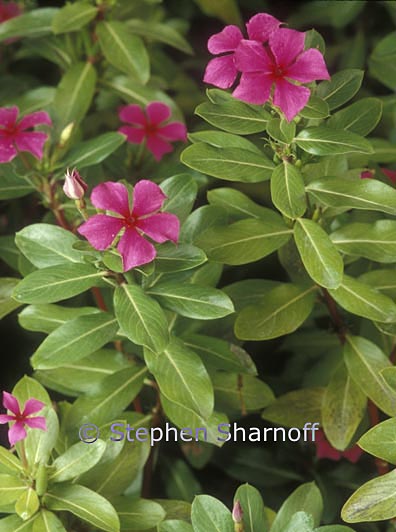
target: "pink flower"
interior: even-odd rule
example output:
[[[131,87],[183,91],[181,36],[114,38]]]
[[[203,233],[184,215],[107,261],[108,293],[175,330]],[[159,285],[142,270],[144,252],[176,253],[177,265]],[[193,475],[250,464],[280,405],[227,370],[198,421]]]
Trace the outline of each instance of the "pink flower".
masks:
[[[273,91],[273,104],[281,109],[288,121],[292,120],[307,103],[310,96],[310,90],[296,83],[309,83],[315,80],[330,79],[322,54],[316,49],[309,49],[304,51],[305,34],[294,30],[280,28],[270,34],[268,41],[268,46],[264,47],[258,42],[245,40],[241,42],[235,54],[236,67],[242,72],[240,83],[234,92],[234,96],[246,102],[254,104],[263,104],[268,101]]]
[[[118,131],[126,135],[128,143],[141,144],[145,141],[148,149],[154,156],[157,161],[160,161],[164,154],[171,152],[173,149],[170,142],[187,140],[187,129],[183,123],[179,122],[164,123],[171,117],[171,110],[166,104],[159,102],[153,102],[148,104],[144,112],[140,106],[135,104],[131,104],[124,107],[120,110],[119,117],[122,121],[132,124],[123,126]]]
[[[86,237],[92,246],[98,250],[104,250],[111,246],[117,235],[123,230],[123,233],[118,243],[117,248],[122,257],[124,271],[152,261],[156,255],[156,250],[152,243],[148,242],[142,235],[146,235],[156,242],[161,243],[170,240],[176,243],[178,239],[180,227],[178,218],[174,214],[158,212],[161,208],[166,197],[159,186],[147,180],[140,180],[133,188],[133,206],[130,205],[127,188],[121,183],[106,182],[99,185],[94,188],[91,195],[91,201],[95,207],[114,212],[119,216],[103,214],[96,214],[78,228],[78,232]]]
[[[66,196],[71,199],[78,200],[83,198],[88,187],[87,183],[82,179],[79,173],[75,167],[71,172],[67,169],[65,176],[65,182],[63,186],[63,190]]]
[[[0,23],[4,22],[12,18],[16,17],[20,15],[22,11],[21,10],[17,3],[13,2],[8,2],[8,3],[1,1],[0,2]]]
[[[207,65],[203,81],[223,89],[230,88],[235,81],[238,74],[238,71],[235,65],[235,52],[243,39],[243,34],[237,26],[231,25],[225,27],[222,31],[209,38],[208,45],[208,49],[211,54],[220,56],[213,59]],[[260,13],[252,17],[246,25],[248,35],[250,39],[263,43],[267,42],[270,34],[280,26],[281,22],[270,15],[264,13]]]
[[[17,442],[26,438],[27,434],[25,429],[25,425],[32,428],[37,428],[43,430],[47,430],[45,418],[41,416],[31,417],[31,415],[40,411],[46,404],[33,398],[26,401],[23,411],[21,412],[18,401],[12,394],[3,391],[3,407],[11,411],[13,415],[0,415],[0,424],[4,424],[11,421],[15,421],[8,431],[8,436],[11,447]]]
[[[366,170],[362,172],[361,171],[360,178],[363,179],[372,179],[374,176],[374,172],[370,170]]]
[[[338,461],[344,458],[353,463],[356,463],[360,458],[363,453],[362,449],[356,445],[349,449],[345,451],[339,451],[332,447],[328,441],[323,430],[319,430],[316,434],[315,441],[314,443],[316,448],[316,457],[319,459],[326,458],[334,461]]]
[[[384,168],[381,167],[380,169],[384,176],[385,175],[392,183],[396,184],[396,171]],[[375,177],[375,171],[373,170],[363,170],[365,171],[361,172],[360,177],[362,179],[367,179],[367,178],[371,179]]]
[[[15,106],[7,108],[7,107],[0,108],[0,163],[7,163],[13,160],[19,151],[27,151],[40,160],[43,155],[43,147],[48,137],[47,133],[41,132],[31,131],[32,128],[40,124],[52,125],[51,119],[47,113],[43,111],[39,111],[26,115],[17,122],[19,111],[18,107]]]

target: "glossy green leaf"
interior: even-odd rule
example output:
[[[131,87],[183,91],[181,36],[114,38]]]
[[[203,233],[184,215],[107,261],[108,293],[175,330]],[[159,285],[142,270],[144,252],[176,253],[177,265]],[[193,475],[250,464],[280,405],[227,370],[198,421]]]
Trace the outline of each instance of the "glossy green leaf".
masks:
[[[124,23],[116,21],[110,22],[100,22],[96,29],[102,51],[109,63],[118,69],[137,78],[143,84],[147,82],[150,76],[150,65],[147,51],[140,37],[132,34]]]
[[[295,136],[296,130],[296,124],[293,122],[288,122],[287,120],[278,118],[273,118],[268,122],[267,129],[267,133],[275,140],[284,144],[291,144]]]
[[[76,145],[68,152],[66,157],[62,164],[63,167],[76,167],[80,170],[84,168],[98,164],[105,160],[110,155],[120,147],[125,141],[125,136],[117,132],[108,132],[89,140],[81,142]]]
[[[281,213],[290,218],[297,218],[303,215],[307,207],[304,182],[303,178],[299,170],[291,164],[285,162],[274,169],[271,181],[271,195],[273,203]]]
[[[20,461],[16,456],[3,446],[0,446],[0,473],[10,475],[20,475],[23,471],[22,463]]]
[[[190,244],[181,244],[176,246],[172,243],[161,245],[156,256],[155,263],[156,271],[159,273],[173,273],[188,270],[196,267],[207,261],[207,257],[203,251],[197,247]]]
[[[394,32],[392,32],[381,38],[374,48],[369,59],[369,74],[379,81],[388,88],[393,91],[396,84],[396,72],[395,68],[396,48],[396,36]]]
[[[75,485],[61,485],[52,487],[50,492],[47,492],[44,498],[45,504],[49,510],[58,511],[66,511],[75,515],[84,521],[97,528],[109,532],[119,532],[120,528],[118,516],[113,506],[102,496],[83,486]]]
[[[303,263],[310,277],[318,284],[327,288],[337,288],[342,283],[344,266],[342,258],[326,232],[313,220],[299,218],[294,227],[294,236],[296,245]]]
[[[364,210],[370,210],[384,212],[392,215],[396,215],[396,190],[389,186],[381,182],[374,179],[361,179],[354,181],[350,181],[345,179],[329,177],[325,179],[312,182],[306,187],[307,191],[324,204],[331,207],[354,208]]]
[[[53,18],[59,10],[55,8],[43,8],[41,9],[34,9],[18,16],[5,21],[1,24],[0,35],[0,41],[4,42],[6,40],[12,38],[20,37],[29,39],[43,36],[51,33],[52,29],[52,22]]]
[[[43,268],[64,263],[79,263],[83,262],[83,254],[73,248],[73,244],[79,239],[69,231],[57,226],[43,223],[29,225],[16,233],[15,241],[19,249],[27,258],[30,262],[39,268]]]
[[[193,50],[187,40],[170,24],[153,21],[134,19],[127,20],[127,28],[133,33],[149,40],[150,41],[157,41],[175,48],[187,54],[193,54]]]
[[[304,118],[311,119],[325,118],[330,115],[329,107],[328,103],[324,100],[315,95],[311,95],[310,99],[306,105],[298,114]]]
[[[328,121],[329,126],[336,129],[343,129],[354,132],[359,135],[365,136],[375,128],[380,120],[382,115],[382,101],[376,98],[364,98],[337,112]]]
[[[303,511],[307,514],[312,517],[313,523],[314,526],[319,525],[323,508],[323,501],[320,491],[314,482],[302,484],[290,495],[282,505],[271,528],[271,532],[283,532],[296,512]],[[294,532],[293,528],[289,532]]]
[[[159,526],[158,532],[193,532],[193,530],[192,526],[188,523],[184,521],[173,519],[169,520],[167,520],[162,522]]]
[[[27,176],[24,177],[17,174],[13,169],[11,165],[2,165],[0,172],[0,200],[12,199],[22,197],[27,195],[34,191],[35,189]]]
[[[93,467],[102,457],[106,447],[106,443],[102,440],[98,440],[93,444],[87,444],[83,442],[78,442],[67,449],[67,451],[55,459],[51,466],[51,471],[48,479],[52,482],[62,482],[73,479]]]
[[[13,278],[4,277],[0,279],[0,319],[1,319],[20,306],[20,303],[13,298],[13,292],[15,288],[19,283],[19,279]]]
[[[192,502],[196,494],[202,491],[201,485],[196,478],[193,471],[185,461],[180,459],[172,460],[170,461],[165,459],[162,465],[162,475],[165,489],[167,496],[173,499],[178,499]]]
[[[94,307],[64,307],[60,305],[50,304],[43,304],[39,305],[30,305],[24,308],[18,315],[19,324],[24,328],[31,331],[43,332],[48,334],[67,322],[82,315],[94,314],[100,312],[98,308]]]
[[[320,387],[308,388],[295,390],[279,397],[279,398],[263,411],[262,416],[265,420],[288,427],[294,427],[303,428],[309,419],[309,423],[321,423],[323,398],[325,389]]]
[[[89,3],[82,1],[78,1],[73,4],[69,4],[65,6],[57,12],[52,21],[52,29],[55,34],[59,34],[76,31],[82,28],[95,18],[98,12],[98,8],[89,4]]]
[[[256,203],[245,194],[238,190],[226,187],[212,189],[208,191],[207,195],[208,201],[210,205],[218,206],[223,208],[234,218],[246,218],[246,216],[259,219],[262,218],[268,221],[281,222],[279,214],[272,210]]]
[[[367,400],[365,394],[353,380],[347,370],[343,363],[337,369],[332,376],[324,394],[322,410],[322,415],[323,427],[327,438],[332,446],[340,451],[344,451],[349,445],[366,411],[366,406]]]
[[[0,532],[10,532],[11,529],[14,532],[33,532],[33,522],[34,518],[24,522],[21,518],[16,515],[12,515],[4,518],[0,520]]]
[[[166,515],[164,509],[157,503],[153,501],[145,499],[138,499],[134,497],[123,496],[114,501],[114,506],[120,519],[121,526],[121,530],[126,530],[130,531],[135,530],[139,531],[146,530],[159,525]]]
[[[318,126],[314,127],[309,127],[301,131],[294,140],[299,147],[310,154],[322,156],[355,153],[361,153],[368,154],[373,153],[373,149],[369,142],[363,137],[352,132],[341,129],[334,129],[323,126]]]
[[[315,301],[316,289],[313,285],[309,287],[290,284],[288,283],[272,289],[262,303],[245,307],[238,315],[235,324],[235,333],[238,338],[244,340],[267,340],[288,334],[294,331],[305,321],[312,311]]]
[[[368,286],[358,281],[351,277],[345,275],[341,285],[335,289],[329,289],[329,292],[339,305],[352,314],[376,321],[388,323],[392,323],[396,321],[396,305],[391,299]]]
[[[357,279],[366,284],[371,286],[377,290],[384,293],[388,296],[395,300],[396,296],[396,283],[395,270],[391,269],[380,269],[376,270],[373,270],[363,274]]]
[[[198,187],[197,183],[189,173],[181,173],[173,176],[161,182],[160,187],[167,197],[163,205],[163,210],[175,214],[182,223],[191,211],[197,195]],[[158,250],[157,257],[161,250],[165,246],[161,246]]]
[[[208,495],[199,495],[193,500],[191,518],[194,532],[208,532],[209,530],[215,532],[234,532],[234,525],[231,514],[225,505],[215,498]]]
[[[237,373],[225,373],[223,370],[212,374],[212,380],[215,396],[216,408],[221,411],[232,412],[248,412],[257,411],[268,406],[275,399],[272,391],[267,384],[256,377],[248,375],[241,375]]]
[[[234,496],[234,505],[238,500],[243,510],[243,523],[245,532],[268,532],[270,528],[268,520],[266,515],[263,501],[260,492],[255,488],[245,483],[238,488]]]
[[[90,264],[64,264],[41,269],[30,274],[18,284],[14,292],[14,296],[18,302],[37,304],[57,302],[74,296],[85,291],[98,284],[104,273],[98,271]]]
[[[19,497],[15,504],[15,511],[24,521],[31,518],[38,510],[40,506],[40,502],[36,492],[33,488],[30,487],[24,491]]]
[[[364,72],[358,69],[346,69],[335,73],[332,77],[330,81],[324,81],[319,84],[317,92],[317,96],[321,97],[329,106],[330,110],[332,110],[339,107],[351,99],[358,91],[362,83]]]
[[[311,515],[309,515],[305,512],[300,511],[293,514],[284,532],[314,532],[313,527],[313,520]]]
[[[3,505],[16,502],[23,493],[28,490],[28,485],[21,479],[16,476],[7,474],[0,474],[0,490],[1,504]]]
[[[383,460],[392,464],[396,464],[396,418],[390,418],[376,425],[366,432],[358,441],[359,446],[365,451]]]
[[[198,143],[190,146],[182,152],[181,159],[184,164],[193,169],[208,175],[231,181],[240,181],[250,183],[260,182],[270,179],[274,165],[264,154],[260,155],[237,148],[218,148],[202,143]]]
[[[291,235],[291,231],[283,222],[275,223],[271,215],[267,220],[262,219],[247,219],[238,221],[228,226],[222,227],[215,227],[206,231],[196,240],[196,244],[205,251],[209,259],[227,264],[236,265],[244,264],[256,261],[270,254],[285,244],[289,239]]]
[[[344,359],[349,373],[351,377],[366,395],[384,412],[391,416],[396,416],[396,391],[391,388],[386,381],[381,373],[383,369],[391,366],[390,361],[377,345],[370,341],[362,337],[356,337],[348,335],[344,350]]]
[[[122,330],[132,342],[149,348],[158,353],[162,352],[169,342],[168,324],[164,313],[159,304],[152,298],[144,293],[142,289],[136,285],[128,285],[124,284],[116,289],[114,297],[114,306],[115,314]]]
[[[175,281],[160,283],[149,289],[147,293],[152,295],[157,298],[162,305],[183,316],[195,319],[214,319],[226,316],[234,312],[234,308],[232,302],[227,295],[220,290],[214,288],[192,284],[181,284]]]
[[[263,152],[253,142],[239,135],[229,133],[215,130],[205,130],[187,134],[189,139],[193,143],[204,143],[217,148],[229,149],[232,148],[244,150],[255,154],[261,156]]]
[[[32,532],[66,532],[66,530],[61,522],[55,514],[42,508],[39,514],[35,520],[33,524],[33,528]]]
[[[261,107],[250,105],[239,100],[233,100],[220,104],[215,104],[208,102],[201,104],[196,108],[195,113],[196,114],[212,125],[231,133],[245,135],[262,132],[265,131],[268,121],[272,116]]]

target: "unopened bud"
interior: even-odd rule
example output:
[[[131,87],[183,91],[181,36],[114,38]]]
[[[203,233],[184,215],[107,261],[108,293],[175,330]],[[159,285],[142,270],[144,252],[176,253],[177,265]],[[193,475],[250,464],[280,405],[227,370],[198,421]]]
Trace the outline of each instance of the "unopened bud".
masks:
[[[238,524],[242,523],[243,517],[243,511],[241,506],[239,500],[237,500],[234,505],[232,512],[232,516],[234,523]]]
[[[60,136],[59,145],[62,148],[66,145],[70,138],[72,134],[74,127],[74,122],[71,122],[63,129]]]
[[[65,175],[65,182],[63,186],[63,190],[66,196],[70,198],[70,199],[79,200],[83,198],[88,187],[88,186],[85,182],[81,177],[78,171],[74,168],[71,172],[68,168]]]

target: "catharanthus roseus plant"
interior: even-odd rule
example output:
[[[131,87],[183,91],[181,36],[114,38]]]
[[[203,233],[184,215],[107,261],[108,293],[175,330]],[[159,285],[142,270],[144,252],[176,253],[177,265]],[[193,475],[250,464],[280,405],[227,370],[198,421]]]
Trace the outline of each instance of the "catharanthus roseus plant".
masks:
[[[0,259],[0,311],[7,344],[2,370],[12,358],[12,373],[5,376],[0,432],[0,531],[50,532],[389,532],[395,517],[395,464],[396,214],[394,124],[395,102],[393,9],[390,2],[379,3],[375,11],[365,2],[296,3],[281,7],[269,1],[267,13],[253,13],[254,3],[198,0],[182,10],[177,2],[80,1],[31,3],[0,24],[2,85],[0,89]]]

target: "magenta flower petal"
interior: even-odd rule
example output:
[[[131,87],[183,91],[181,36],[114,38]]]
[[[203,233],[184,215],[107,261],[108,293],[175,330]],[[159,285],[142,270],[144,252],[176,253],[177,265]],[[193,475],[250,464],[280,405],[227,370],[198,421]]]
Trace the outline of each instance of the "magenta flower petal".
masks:
[[[147,148],[153,155],[155,159],[159,162],[166,153],[173,151],[173,147],[170,143],[166,141],[161,139],[158,135],[150,134],[147,139]]]
[[[140,229],[148,236],[158,243],[162,243],[168,240],[170,240],[176,243],[179,237],[180,225],[178,218],[174,215],[170,213],[159,213],[138,221],[137,226]]]
[[[119,118],[124,122],[135,124],[143,126],[146,124],[146,117],[140,106],[136,104],[131,104],[121,108],[119,114]]]
[[[208,49],[210,53],[215,55],[220,54],[226,52],[231,52],[235,50],[243,38],[243,36],[240,30],[237,26],[233,25],[228,25],[220,32],[210,37],[208,41]]]
[[[308,88],[294,85],[283,79],[279,79],[276,81],[273,104],[280,108],[289,122],[297,115],[300,110],[304,108],[308,101],[310,96],[310,92]]]
[[[26,438],[27,434],[22,421],[18,421],[9,429],[8,434],[9,441],[11,446],[14,446],[17,442]]]
[[[360,178],[363,179],[370,179],[374,178],[374,172],[373,172],[370,170],[366,170],[362,172],[361,171]]]
[[[19,404],[17,399],[11,394],[5,391],[3,391],[3,407],[15,414],[15,415],[19,415],[21,414]]]
[[[143,141],[146,135],[145,129],[144,129],[140,127],[135,127],[126,125],[119,128],[118,131],[123,134],[127,136],[127,141],[134,144],[141,144]]]
[[[38,125],[47,125],[51,126],[52,122],[50,117],[48,113],[44,111],[38,111],[33,113],[32,113],[25,116],[21,119],[18,125],[21,130],[23,130],[34,127]]]
[[[97,208],[110,211],[115,212],[125,217],[128,217],[130,213],[130,207],[128,191],[125,185],[108,181],[100,184],[93,189],[91,195],[91,203]]]
[[[19,111],[18,107],[14,106],[7,108],[6,107],[0,108],[0,125],[5,128],[7,129],[11,128],[15,125],[18,115]]]
[[[45,417],[41,416],[37,416],[37,417],[26,418],[24,421],[25,424],[31,428],[35,428],[40,429],[45,431],[47,430],[46,421]]]
[[[272,82],[271,78],[267,74],[251,73],[245,73],[247,74],[242,74],[241,79],[239,84],[233,93],[233,96],[245,102],[260,105],[265,103],[269,99]]]
[[[153,245],[142,237],[136,230],[128,228],[121,238],[117,248],[122,257],[124,271],[127,271],[135,267],[151,262],[156,256],[156,251]]]
[[[14,141],[19,151],[28,151],[38,159],[41,160],[43,156],[43,148],[45,143],[48,138],[48,134],[41,132],[20,132],[15,136]]]
[[[363,450],[357,445],[356,445],[351,448],[347,450],[342,452],[342,456],[352,463],[356,463],[359,460],[363,453]]]
[[[271,34],[269,41],[269,45],[274,56],[278,66],[283,69],[289,66],[304,49],[305,33],[285,28],[280,28]]]
[[[157,125],[167,120],[171,115],[171,111],[168,105],[161,102],[152,102],[146,106],[146,111],[150,124]]]
[[[322,80],[330,78],[323,56],[319,50],[313,49],[309,49],[301,54],[293,65],[289,66],[287,70],[286,76],[294,80],[304,83],[309,83],[317,79]]]
[[[0,416],[0,424],[4,424],[10,422],[8,421],[13,421],[15,420],[15,416],[8,415],[2,414]]]
[[[183,123],[179,122],[173,122],[158,129],[159,135],[165,139],[171,141],[187,141],[187,128]]]
[[[273,69],[273,65],[271,60],[267,53],[261,44],[255,41],[251,41],[243,40],[235,53],[235,62],[237,69],[244,73],[249,73],[256,72],[262,74],[271,73]]]
[[[33,398],[30,398],[26,403],[24,407],[24,409],[22,413],[22,416],[27,416],[38,412],[43,409],[46,405],[43,402]]]
[[[166,196],[158,185],[148,180],[141,180],[134,185],[133,194],[133,205],[132,214],[135,218],[149,214],[159,210],[162,206],[166,198]]]
[[[381,172],[389,179],[394,183],[396,183],[396,171],[384,168],[381,168]]]
[[[267,42],[271,33],[279,27],[281,23],[278,19],[268,14],[264,13],[259,13],[251,18],[246,25],[247,31],[250,39],[259,41],[263,43]]]
[[[124,226],[124,221],[120,218],[99,214],[91,217],[77,229],[78,233],[84,236],[95,249],[100,250],[104,250],[109,247]]]
[[[0,163],[7,163],[11,161],[15,158],[18,153],[10,137],[2,135],[1,128],[0,131]]]
[[[206,83],[211,84],[222,89],[226,89],[231,87],[235,81],[238,71],[234,62],[234,54],[215,58],[209,61],[206,68],[203,80]]]

